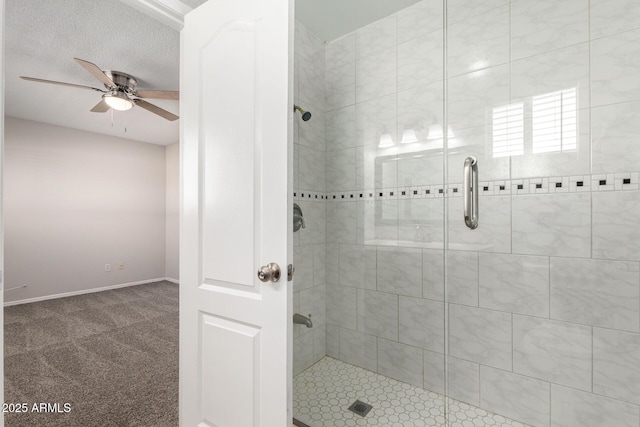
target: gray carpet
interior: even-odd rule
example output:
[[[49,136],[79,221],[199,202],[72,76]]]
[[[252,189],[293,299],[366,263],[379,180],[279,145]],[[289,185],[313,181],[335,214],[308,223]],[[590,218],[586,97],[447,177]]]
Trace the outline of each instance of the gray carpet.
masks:
[[[178,426],[178,286],[168,281],[9,307],[5,307],[5,403],[28,403],[28,413],[5,413],[6,427],[49,426]],[[33,403],[59,403],[62,411],[64,402],[72,405],[69,413],[40,413],[31,411]]]

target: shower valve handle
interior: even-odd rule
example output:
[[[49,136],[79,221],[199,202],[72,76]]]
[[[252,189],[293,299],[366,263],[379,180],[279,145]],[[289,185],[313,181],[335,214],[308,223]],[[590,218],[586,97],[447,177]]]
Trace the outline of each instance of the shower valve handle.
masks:
[[[257,274],[259,279],[263,282],[275,282],[279,281],[281,274],[280,266],[276,263],[270,263],[264,266],[263,266],[258,270]]]

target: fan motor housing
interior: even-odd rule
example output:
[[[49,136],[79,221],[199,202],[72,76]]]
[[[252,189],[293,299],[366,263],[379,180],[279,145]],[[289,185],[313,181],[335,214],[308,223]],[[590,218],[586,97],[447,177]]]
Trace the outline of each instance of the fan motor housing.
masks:
[[[119,88],[127,89],[132,92],[136,90],[137,80],[132,76],[128,74],[118,71],[104,70],[104,74],[108,76]],[[110,87],[105,84],[106,89],[114,89]]]

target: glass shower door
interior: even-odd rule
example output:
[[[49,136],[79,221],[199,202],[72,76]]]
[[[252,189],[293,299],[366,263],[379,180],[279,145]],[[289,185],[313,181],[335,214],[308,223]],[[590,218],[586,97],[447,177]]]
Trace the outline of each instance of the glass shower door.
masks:
[[[639,22],[630,2],[622,2],[614,12],[604,1],[560,3],[553,1],[525,0],[484,3],[462,0],[447,0],[447,76],[447,185],[452,193],[447,200],[446,278],[448,319],[447,374],[449,425],[459,425],[470,417],[462,408],[470,408],[476,418],[495,414],[533,426],[636,426],[639,420],[640,338],[640,259],[634,212],[640,202],[637,180],[638,149],[629,143],[640,128],[638,81],[640,43]],[[463,163],[466,156],[476,156],[479,173],[479,227],[473,231],[463,221]]]

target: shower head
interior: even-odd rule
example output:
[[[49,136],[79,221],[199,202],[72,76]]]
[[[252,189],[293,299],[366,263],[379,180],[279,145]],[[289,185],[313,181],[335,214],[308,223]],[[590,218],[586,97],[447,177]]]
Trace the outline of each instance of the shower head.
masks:
[[[308,111],[303,110],[302,108],[296,105],[294,105],[294,112],[297,111],[298,111],[301,113],[303,121],[306,121],[310,120],[311,116],[311,113]]]

